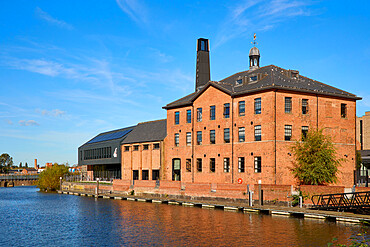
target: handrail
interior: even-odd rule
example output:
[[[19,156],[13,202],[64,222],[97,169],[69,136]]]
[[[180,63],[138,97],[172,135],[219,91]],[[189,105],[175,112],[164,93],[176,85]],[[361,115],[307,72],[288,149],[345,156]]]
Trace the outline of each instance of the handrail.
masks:
[[[370,191],[365,192],[342,193],[332,194],[315,195],[310,198],[313,204],[313,209],[327,210],[346,211],[358,212],[368,214],[370,214]]]

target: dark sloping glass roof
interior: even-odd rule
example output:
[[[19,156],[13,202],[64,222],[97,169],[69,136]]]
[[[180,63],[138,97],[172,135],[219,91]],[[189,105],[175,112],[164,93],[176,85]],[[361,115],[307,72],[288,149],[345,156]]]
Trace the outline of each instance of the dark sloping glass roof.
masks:
[[[95,143],[104,141],[118,139],[123,137],[129,133],[134,129],[132,128],[133,129],[128,129],[115,132],[111,133],[103,134],[97,136],[86,143],[87,144]]]

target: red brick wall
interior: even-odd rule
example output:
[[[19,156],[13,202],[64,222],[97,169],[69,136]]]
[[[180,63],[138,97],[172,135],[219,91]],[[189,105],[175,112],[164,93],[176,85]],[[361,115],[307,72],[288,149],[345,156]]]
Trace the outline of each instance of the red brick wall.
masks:
[[[131,183],[131,181],[129,180],[123,180],[115,179],[117,180],[113,180],[113,190],[116,191],[129,191]]]
[[[370,191],[370,187],[356,187],[355,190],[355,192],[365,192]]]
[[[328,186],[310,185],[300,185],[300,190],[301,190],[303,195],[306,195],[310,197],[313,195],[327,194],[344,193],[344,186]]]
[[[311,129],[325,128],[325,133],[331,136],[337,150],[337,157],[345,159],[340,168],[338,185],[351,187],[353,183],[353,172],[355,161],[355,112],[356,106],[354,100],[340,99],[301,93],[296,93],[285,91],[274,92],[272,91],[238,97],[233,99],[227,94],[213,87],[209,88],[195,100],[192,106],[183,107],[167,110],[167,139],[165,170],[167,180],[172,180],[172,159],[177,158],[181,159],[181,181],[188,182],[236,183],[240,177],[244,184],[255,184],[259,180],[266,184],[297,184],[290,170],[293,165],[293,158],[291,147],[295,141],[301,138],[302,126],[307,126]],[[202,131],[203,141],[202,145],[186,146],[186,132],[192,132],[193,145],[196,141],[196,131]],[[230,128],[233,144],[223,144],[223,128]],[[262,162],[262,173],[254,173],[254,156],[261,156]],[[254,114],[254,98],[262,98],[262,114]],[[254,125],[261,125],[262,133],[262,141],[254,142]],[[285,141],[284,129],[285,125],[292,125],[292,141]],[[232,107],[230,111],[230,118],[223,118],[223,103],[230,103]],[[292,113],[285,113],[285,97],[292,97]],[[245,157],[245,173],[238,173],[238,157]],[[238,127],[245,127],[245,142],[238,143]],[[223,172],[223,160],[226,156],[230,158],[230,173]],[[238,101],[245,101],[245,116],[238,116]],[[209,130],[216,130],[216,144],[209,144]],[[307,114],[302,114],[302,99],[308,99],[309,109]],[[340,110],[341,103],[347,104],[347,118],[341,118]],[[210,120],[210,105],[216,105],[216,120]],[[196,108],[202,108],[203,118],[201,123],[196,121]],[[196,158],[201,158],[203,166],[202,173],[196,170]],[[192,172],[185,172],[186,159],[192,159]],[[216,172],[210,172],[210,158],[216,158]],[[186,123],[186,113],[188,109],[192,109],[192,124]],[[174,125],[174,116],[176,111],[180,111],[180,125]],[[174,134],[179,132],[180,142],[179,148],[174,146]]]
[[[149,170],[149,180],[152,180],[152,169],[161,169],[161,153],[163,142],[147,142],[143,143],[127,144],[121,146],[121,151],[122,155],[121,161],[122,175],[122,179],[127,180],[133,180],[133,170],[139,170],[139,180],[143,179],[142,178],[142,170]],[[160,143],[160,149],[154,149],[154,143]],[[143,146],[144,144],[149,144],[149,149],[144,151]],[[135,145],[139,145],[139,151],[133,151]],[[129,146],[129,151],[125,151],[125,146]]]
[[[323,109],[319,113],[319,128],[325,128],[324,133],[331,136],[337,150],[337,157],[345,159],[344,160],[340,169],[338,185],[342,185],[346,187],[352,187],[353,183],[353,171],[355,168],[355,138],[356,104],[354,101],[339,99],[319,97],[319,108]],[[341,108],[341,103],[347,104],[347,118],[341,118],[340,112]]]

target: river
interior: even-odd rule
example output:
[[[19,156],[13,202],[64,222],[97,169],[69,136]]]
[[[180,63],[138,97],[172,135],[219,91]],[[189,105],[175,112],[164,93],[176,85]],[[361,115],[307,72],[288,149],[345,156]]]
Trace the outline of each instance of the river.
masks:
[[[356,234],[370,230],[356,225],[286,217],[254,214],[169,205],[120,200],[99,199],[60,194],[40,193],[36,187],[15,187],[13,188],[0,188],[0,246],[326,246],[334,237],[338,238],[340,243],[350,243],[350,237],[362,238]]]

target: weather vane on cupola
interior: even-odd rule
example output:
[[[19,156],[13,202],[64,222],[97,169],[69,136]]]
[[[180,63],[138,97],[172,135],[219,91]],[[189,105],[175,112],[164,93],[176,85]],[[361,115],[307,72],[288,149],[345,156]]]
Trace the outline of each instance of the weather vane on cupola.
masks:
[[[254,46],[259,43],[256,42],[256,33],[254,33],[253,40],[254,41],[250,43],[254,44]]]
[[[256,41],[256,34],[254,33],[253,43],[252,41],[251,43],[255,46],[251,48],[249,54],[249,66],[250,70],[258,69],[259,67],[260,53],[259,49],[254,45],[259,44]]]

